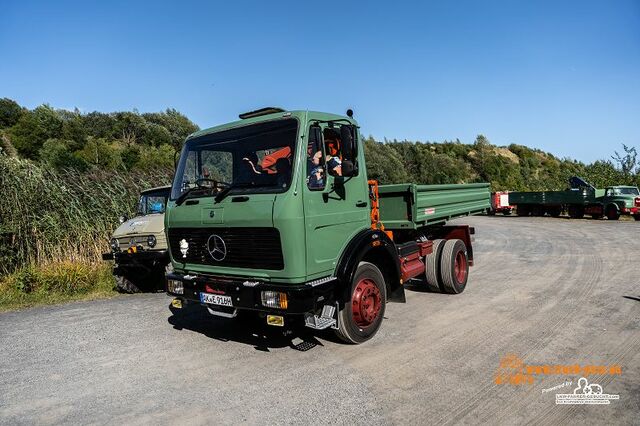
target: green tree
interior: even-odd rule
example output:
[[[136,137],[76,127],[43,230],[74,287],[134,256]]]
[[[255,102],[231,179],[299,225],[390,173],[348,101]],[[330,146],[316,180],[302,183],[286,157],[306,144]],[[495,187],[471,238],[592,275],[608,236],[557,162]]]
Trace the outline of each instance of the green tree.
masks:
[[[0,128],[6,127],[10,127],[16,124],[25,111],[18,103],[8,98],[0,98]]]
[[[25,112],[11,129],[12,142],[20,154],[28,158],[36,158],[39,151],[46,140],[62,137],[63,122],[60,116],[54,109],[47,105],[43,105],[30,112]]]

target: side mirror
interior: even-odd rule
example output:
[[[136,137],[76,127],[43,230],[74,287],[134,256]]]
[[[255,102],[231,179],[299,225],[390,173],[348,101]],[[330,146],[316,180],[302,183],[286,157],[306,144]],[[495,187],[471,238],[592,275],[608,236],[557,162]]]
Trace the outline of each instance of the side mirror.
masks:
[[[119,217],[119,223],[121,224],[127,221],[128,220],[128,216],[125,214],[124,214]]]
[[[349,160],[354,161],[355,157],[355,150],[354,141],[352,133],[352,127],[349,125],[342,125],[340,129],[340,135],[343,147],[343,155],[345,159]]]

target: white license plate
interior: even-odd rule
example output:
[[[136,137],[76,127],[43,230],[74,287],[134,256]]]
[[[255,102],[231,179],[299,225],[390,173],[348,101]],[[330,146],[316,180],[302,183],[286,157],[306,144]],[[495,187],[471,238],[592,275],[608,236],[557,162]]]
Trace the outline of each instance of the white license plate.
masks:
[[[200,299],[202,303],[212,304],[216,305],[233,307],[232,298],[229,296],[205,293],[200,293]]]

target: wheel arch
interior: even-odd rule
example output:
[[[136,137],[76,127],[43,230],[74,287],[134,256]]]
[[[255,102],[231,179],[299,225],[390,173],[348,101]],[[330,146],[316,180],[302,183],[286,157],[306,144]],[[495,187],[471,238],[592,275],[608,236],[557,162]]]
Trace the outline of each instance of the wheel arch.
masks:
[[[377,266],[384,278],[387,291],[387,300],[404,302],[404,294],[400,279],[401,274],[400,263],[395,244],[384,231],[368,229],[357,234],[347,245],[339,259],[335,275],[339,281],[336,297],[340,302],[349,301],[351,297],[351,283],[359,263],[363,261],[369,262]]]

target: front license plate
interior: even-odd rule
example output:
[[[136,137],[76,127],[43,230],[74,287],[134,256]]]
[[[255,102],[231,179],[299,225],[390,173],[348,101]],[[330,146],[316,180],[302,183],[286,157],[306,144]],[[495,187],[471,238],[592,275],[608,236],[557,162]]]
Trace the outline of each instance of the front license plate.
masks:
[[[233,306],[232,302],[232,298],[229,296],[205,293],[200,293],[200,299],[202,303],[204,303],[223,306],[227,306],[231,307]]]

